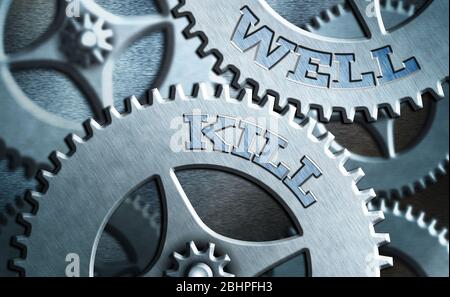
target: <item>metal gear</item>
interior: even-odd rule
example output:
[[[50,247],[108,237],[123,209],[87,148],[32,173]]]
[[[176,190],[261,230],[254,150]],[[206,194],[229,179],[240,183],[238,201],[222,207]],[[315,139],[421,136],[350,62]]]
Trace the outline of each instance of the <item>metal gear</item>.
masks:
[[[176,263],[176,268],[166,271],[165,275],[172,277],[233,277],[233,274],[228,273],[224,270],[226,265],[231,261],[230,257],[226,254],[220,257],[215,257],[215,244],[211,243],[208,243],[208,248],[204,251],[200,251],[194,242],[192,241],[187,244],[188,251],[186,255],[179,254],[178,252],[173,252],[173,257]]]
[[[389,205],[385,200],[380,200],[377,204],[371,203],[368,209],[384,211],[385,216],[385,220],[377,224],[374,228],[379,232],[389,232],[391,240],[391,242],[382,248],[382,253],[393,257],[395,266],[395,258],[401,258],[418,276],[441,277],[449,277],[449,242],[447,238],[447,229],[436,230],[437,221],[433,220],[426,222],[425,220],[426,216],[424,212],[414,214],[413,209],[410,205],[405,209],[401,209],[397,200],[393,205]]]
[[[154,220],[154,213],[149,213],[148,204],[141,201],[136,197],[130,197],[125,200],[123,205],[118,209],[113,217],[109,220],[105,230],[109,235],[118,240],[123,251],[128,256],[126,261],[107,260],[95,262],[95,275],[116,277],[121,276],[134,276],[142,272],[151,261],[155,255],[157,248],[157,244],[155,244],[159,237],[160,226]],[[14,236],[24,231],[23,225],[17,223],[16,218],[18,214],[26,212],[31,212],[32,208],[28,202],[21,197],[17,197],[13,203],[7,204],[2,212],[0,212],[0,277],[11,276],[17,276],[18,274],[11,266],[9,262],[13,258],[20,257],[20,251],[12,246]],[[120,251],[104,249],[98,252],[108,254],[101,257],[108,259],[117,259],[117,255]],[[147,242],[142,240],[143,232],[149,239]],[[130,218],[134,219],[130,223]]]
[[[17,242],[27,249],[26,259],[14,259],[15,266],[29,276],[64,275],[66,267],[65,256],[72,252],[80,257],[80,276],[92,276],[95,251],[100,232],[122,198],[133,188],[152,177],[156,178],[162,192],[164,209],[163,237],[157,258],[145,276],[160,276],[168,269],[172,252],[180,250],[187,241],[214,243],[222,254],[228,254],[233,261],[227,265],[229,272],[238,276],[259,275],[280,262],[301,252],[307,253],[309,261],[309,272],[314,276],[340,275],[379,276],[381,267],[391,264],[391,259],[378,255],[378,247],[388,241],[388,235],[375,233],[372,225],[383,218],[382,212],[368,212],[365,205],[375,196],[372,190],[358,191],[356,184],[363,174],[361,170],[348,172],[343,168],[348,156],[346,150],[333,155],[328,149],[334,137],[328,133],[319,138],[313,136],[315,121],[310,120],[300,126],[295,120],[296,108],[291,106],[284,117],[273,111],[274,99],[269,99],[266,108],[252,103],[252,90],[248,90],[243,102],[230,98],[227,85],[221,87],[220,99],[211,96],[207,87],[202,84],[195,87],[197,98],[186,98],[180,86],[175,96],[176,104],[162,98],[157,89],[153,91],[155,102],[151,107],[143,107],[134,96],[128,102],[129,114],[120,114],[112,107],[107,112],[109,121],[107,127],[101,126],[92,119],[87,127],[85,139],[75,135],[69,137],[71,156],[56,152],[53,159],[58,172],[41,172],[48,181],[47,193],[31,193],[32,197],[39,206],[39,214],[23,214],[23,220],[29,228],[24,236],[17,236]],[[233,239],[215,233],[200,220],[177,180],[174,170],[202,166],[227,170],[254,181],[274,195],[279,202],[287,207],[296,224],[298,235],[285,239],[266,242],[251,242]],[[224,124],[238,134],[237,125],[228,126],[235,118],[246,135],[233,152],[242,156],[215,151],[220,148],[226,151],[232,147],[221,144],[218,125]],[[282,143],[265,141],[261,152],[250,147],[246,136],[276,137]],[[263,135],[259,129],[268,128],[268,124],[258,122],[258,133],[253,134],[252,122],[254,118],[274,121],[276,132],[269,130]],[[181,121],[182,145],[177,146],[179,137],[170,134],[175,119]],[[291,169],[283,173],[286,164],[302,167],[290,177]],[[208,122],[210,126],[198,129],[195,119]],[[224,122],[214,120],[224,114]],[[190,148],[203,148],[194,152]],[[199,132],[205,135],[197,138]],[[208,143],[205,138],[214,139]],[[278,152],[275,158],[273,148]],[[42,249],[43,244],[49,248]]]
[[[104,59],[103,63],[94,64],[87,67],[79,65],[75,60],[86,64],[86,57],[78,55],[80,46],[66,48],[73,43],[65,44],[65,40],[79,40],[77,31],[68,35],[67,24],[75,25],[79,22],[66,14],[66,6],[74,3],[59,0],[57,14],[54,22],[47,32],[29,47],[11,54],[6,54],[4,45],[5,23],[12,0],[5,0],[0,3],[0,71],[0,96],[1,100],[0,117],[0,136],[8,146],[18,150],[21,154],[35,161],[34,171],[38,165],[47,165],[49,152],[58,148],[63,149],[62,139],[68,134],[74,131],[82,131],[82,126],[79,122],[62,117],[43,108],[28,97],[13,78],[10,70],[20,70],[34,68],[46,68],[55,69],[65,74],[78,85],[82,95],[88,99],[90,111],[99,121],[103,120],[102,108],[113,105],[115,101],[124,98],[114,98],[112,76],[114,63],[129,46],[148,32],[167,29],[167,42],[162,63],[158,69],[158,79],[154,82],[155,86],[165,90],[171,90],[169,96],[175,91],[170,86],[181,81],[186,85],[185,90],[189,92],[192,85],[197,82],[203,81],[224,82],[224,80],[214,75],[211,70],[214,61],[201,59],[194,54],[199,42],[188,41],[179,33],[187,24],[187,20],[175,19],[169,15],[169,7],[176,5],[176,0],[163,0],[154,2],[161,7],[161,13],[157,15],[133,16],[120,16],[112,14],[92,0],[78,0],[80,15],[88,15],[97,20],[104,20],[108,29],[97,33],[104,38],[112,34],[111,44],[112,48],[107,55],[92,54],[99,60]],[[161,51],[159,43],[143,50],[153,51]],[[54,90],[52,85],[46,94],[53,96]],[[86,38],[88,43],[94,40],[93,36]],[[103,49],[110,49],[107,45],[103,44]],[[72,60],[72,54],[78,57]],[[80,113],[79,109],[71,113]],[[61,40],[65,45],[61,47]]]
[[[61,48],[67,56],[72,62],[80,64],[85,67],[88,67],[97,63],[104,63],[106,54],[113,50],[113,46],[108,42],[113,36],[113,31],[107,28],[107,25],[104,20],[100,18],[94,21],[89,13],[85,13],[82,20],[78,18],[70,18],[67,23],[62,35],[61,42]]]
[[[183,31],[188,38],[199,36],[202,42],[199,52],[202,56],[214,55],[217,59],[214,70],[220,74],[230,69],[234,76],[233,85],[239,87],[250,85],[255,91],[255,99],[264,99],[268,94],[277,97],[277,108],[281,109],[293,99],[304,116],[312,108],[320,110],[320,120],[329,120],[333,111],[340,111],[345,121],[353,121],[356,111],[363,111],[368,119],[377,120],[379,108],[387,108],[391,116],[400,116],[401,103],[407,100],[417,108],[422,106],[422,92],[432,90],[440,97],[444,96],[442,84],[448,77],[448,29],[449,2],[445,1],[432,1],[416,14],[414,19],[388,32],[381,21],[379,1],[354,0],[350,3],[368,38],[353,40],[323,37],[303,30],[283,19],[265,1],[251,0],[222,1],[200,0],[180,0],[180,5],[175,9],[177,17],[187,17],[191,24]]]
[[[358,168],[363,168],[366,174],[359,185],[363,187],[373,187],[379,196],[390,197],[401,197],[405,194],[411,195],[415,193],[417,189],[425,189],[427,182],[435,182],[437,174],[445,174],[445,167],[449,159],[448,143],[449,139],[449,123],[448,118],[449,98],[448,81],[443,84],[445,99],[432,101],[426,129],[412,146],[403,152],[396,152],[394,136],[394,126],[395,120],[388,117],[384,111],[376,123],[367,123],[364,118],[357,116],[354,120],[362,125],[372,134],[382,151],[384,157],[372,157],[360,155],[350,151],[350,159],[347,165],[347,169]],[[355,39],[364,37],[364,33],[361,29],[356,18],[349,8],[339,5],[324,12],[313,20],[306,28],[316,34],[328,37],[351,38]],[[381,6],[381,12],[385,26],[389,28],[394,28],[405,21],[414,14],[415,9],[413,5],[406,5],[400,0],[395,5],[390,1],[382,1]],[[336,142],[333,146],[338,151],[343,148]],[[339,120],[339,115],[335,115],[332,119]]]

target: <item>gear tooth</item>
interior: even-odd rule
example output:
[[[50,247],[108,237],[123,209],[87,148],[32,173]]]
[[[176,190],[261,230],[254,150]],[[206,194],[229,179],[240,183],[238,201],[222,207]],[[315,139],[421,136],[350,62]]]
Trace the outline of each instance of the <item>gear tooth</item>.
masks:
[[[364,190],[360,190],[359,192],[359,195],[364,203],[365,205],[369,203],[371,201],[376,197],[376,194],[374,190],[372,189],[368,189]]]
[[[222,269],[221,271],[221,277],[235,277],[235,275],[224,271]]]
[[[375,238],[377,246],[380,247],[385,245],[389,243],[390,241],[390,237],[388,233],[376,233],[372,236]]]
[[[405,218],[409,221],[414,221],[413,209],[414,208],[410,205],[409,204],[406,210]]]
[[[401,105],[400,101],[394,101],[396,102],[392,105],[392,109],[391,112],[394,116],[395,117],[400,117],[401,115]]]
[[[43,194],[39,192],[34,191],[30,191],[31,198],[35,200],[38,200],[42,198],[43,196]]]
[[[231,101],[231,99],[230,86],[228,84],[225,84],[221,85],[221,91],[219,97],[219,99],[227,102]]]
[[[345,120],[347,122],[353,122],[355,117],[356,111],[356,109],[354,108],[350,108],[346,110],[344,114]]]
[[[210,88],[208,84],[204,82],[201,82],[197,84],[198,89],[198,93],[197,98],[203,100],[208,100],[212,98],[211,92]]]
[[[323,107],[322,112],[322,114],[324,121],[329,122],[331,118],[333,111],[332,113],[332,108],[328,107]]]
[[[373,106],[373,107],[370,108],[372,109],[367,109],[366,115],[367,115],[369,121],[376,121],[378,117],[378,108],[377,106]]]
[[[55,155],[56,159],[60,162],[67,160],[69,157],[65,154],[58,151],[56,151],[54,155]],[[80,139],[79,137],[76,138]],[[77,135],[72,135],[75,136]],[[73,140],[73,137],[72,138]]]
[[[143,107],[139,101],[136,96],[135,97],[134,95],[129,98],[128,99],[130,103],[129,106],[130,106],[132,111],[134,110],[138,110],[143,109]]]
[[[210,259],[215,259],[214,252],[215,254],[215,244],[210,242],[208,246],[207,253]]]
[[[173,258],[178,262],[184,261],[185,259],[186,258],[182,255],[176,252],[173,252]]]
[[[34,215],[30,213],[22,213],[21,216],[23,220],[31,224],[33,223],[31,222],[35,219],[35,215]]]
[[[445,92],[443,86],[441,82],[438,82],[436,86],[435,92],[439,97],[444,98],[445,96]],[[449,99],[444,99],[447,100]]]
[[[348,160],[349,160],[350,156],[350,152],[346,149],[344,149],[336,155],[337,159],[338,162],[340,166],[344,167]],[[327,146],[328,148],[330,147],[328,146]]]
[[[423,178],[419,179],[416,183],[417,187],[422,191],[425,190],[426,186],[426,182],[425,178]],[[412,186],[412,193],[415,193],[416,192],[414,186]],[[432,178],[429,174],[429,177],[432,181]]]
[[[367,204],[367,208],[369,212],[373,212],[376,211],[374,212],[378,211],[378,209],[374,203],[374,201],[372,200]]]
[[[336,8],[339,14],[342,15],[346,13],[346,11],[344,5],[341,3],[340,2],[337,6],[336,4]]]
[[[388,212],[389,211],[387,206],[386,201],[385,199],[381,199],[380,202],[380,210],[384,212]]]
[[[88,122],[89,126],[92,130],[92,131],[97,130],[97,131],[102,130],[102,126],[96,121],[94,119],[90,119]]]
[[[377,258],[378,258],[378,262],[380,267],[380,269],[388,268],[393,266],[393,258],[391,257],[379,255]]]
[[[25,271],[26,265],[26,261],[24,259],[20,258],[16,258],[12,260],[13,266],[17,269],[19,269]]]
[[[29,239],[27,236],[22,235],[18,235],[16,236],[15,237],[15,242],[20,245],[26,247],[28,245]]]
[[[318,127],[319,125],[316,120],[312,118],[309,118],[303,122],[303,129],[305,129],[307,133],[307,135],[313,135],[317,138],[322,138],[321,135],[316,135],[316,132],[319,131],[320,127]],[[327,133],[329,132],[324,132]]]
[[[180,84],[176,84],[174,88],[175,88],[175,90],[174,97],[172,99],[176,100],[180,100],[183,101],[188,100],[188,98],[185,94],[185,92],[183,86]]]
[[[69,139],[71,140],[73,144],[83,144],[85,142],[82,137],[81,137],[74,133],[73,133],[69,135]],[[56,152],[59,154],[56,156],[61,157],[59,156],[63,155],[62,159],[67,159],[67,156],[59,152]]]
[[[364,171],[360,168],[356,168],[358,169],[355,169],[348,173],[353,177],[351,178],[357,183],[365,176]]]
[[[395,201],[393,205],[393,214],[397,216],[401,216],[402,214],[401,210],[400,209],[400,205],[398,201]]]
[[[249,107],[255,106],[255,103],[253,103],[253,90],[250,88],[245,88],[244,95],[243,99]],[[231,99],[235,102],[236,102],[236,99]]]
[[[437,182],[437,178],[435,172],[431,171],[430,171],[428,175],[432,183],[436,183]]]
[[[329,150],[330,147],[335,138],[333,134],[329,132],[326,132],[322,138],[321,141],[326,150]],[[336,158],[340,158],[344,153],[345,156],[345,149],[341,151],[336,153],[335,156]],[[347,152],[348,154],[348,151]]]
[[[107,111],[111,116],[112,119],[121,119],[122,117],[122,116],[117,110],[114,106],[109,106],[108,108],[107,106]]]
[[[46,170],[42,170],[41,168],[41,171],[40,171],[43,177],[47,180],[52,179],[55,175],[53,173]]]
[[[437,220],[435,219],[433,219],[430,223],[428,227],[428,230],[431,235],[436,236],[438,233],[437,229],[436,231]]]
[[[437,169],[438,173],[443,174],[441,175],[445,175],[446,174],[445,165],[441,163],[439,165],[438,163]]]
[[[189,256],[196,255],[194,254],[199,254],[199,251],[197,247],[194,242],[195,241],[190,241],[188,244],[189,252]]]
[[[266,98],[267,101],[265,105],[266,105],[266,106],[270,113],[271,112],[275,110],[275,101],[276,101],[274,96],[270,95],[267,95]]]
[[[382,221],[385,217],[383,212],[381,211],[375,211],[371,210],[373,211],[369,211],[368,216],[370,220],[374,225]]]
[[[287,111],[285,115],[286,115],[287,119],[291,122],[295,122],[297,112],[297,108],[293,105],[292,104],[288,104],[287,107]]]
[[[419,109],[423,109],[423,103],[422,94],[419,92],[416,96],[412,98],[413,100],[414,105]]]
[[[304,28],[305,30],[311,32],[311,33],[315,33],[315,30],[313,26],[309,23],[305,25]]]
[[[216,260],[220,262],[221,262],[221,266],[222,268],[226,266],[227,264],[231,262],[231,260],[229,256],[227,255],[229,254],[226,254]]]
[[[159,90],[160,89],[155,88],[151,90],[151,94],[153,99],[154,100],[159,103],[165,103],[166,101],[161,94]]]
[[[417,222],[420,227],[425,228],[427,227],[425,220],[425,214],[424,212],[420,212],[418,219],[417,217]]]
[[[446,237],[448,232],[448,229],[445,228],[441,230],[438,236],[439,240],[440,243],[444,245],[449,245],[449,242]]]
[[[414,4],[410,4],[408,11],[408,16],[410,17],[414,15],[416,11],[416,6]]]

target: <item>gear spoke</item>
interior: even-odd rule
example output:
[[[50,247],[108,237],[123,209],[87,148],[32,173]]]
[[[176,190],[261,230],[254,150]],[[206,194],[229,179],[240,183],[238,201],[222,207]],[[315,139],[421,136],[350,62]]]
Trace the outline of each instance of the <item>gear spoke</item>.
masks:
[[[239,263],[239,265],[234,266],[232,271],[236,276],[245,277],[257,276],[274,267],[295,255],[299,253],[306,248],[306,241],[304,236],[298,237],[297,237],[274,241],[268,242],[251,242],[232,240],[226,240],[219,245],[230,255],[232,262],[230,263]]]
[[[363,29],[368,37],[371,38],[375,35],[383,34],[385,30],[380,11],[380,5],[379,0],[369,0],[371,1],[363,0],[351,0],[350,3],[357,17],[360,21]]]
[[[371,131],[384,156],[388,158],[394,158],[396,155],[395,146],[394,123],[395,120],[387,117],[387,116],[383,111],[383,113],[379,120],[373,123],[367,124],[369,123],[364,123],[370,132]]]
[[[120,49],[124,49],[135,40],[146,33],[152,31],[154,31],[169,25],[169,21],[167,17],[162,15],[153,15],[149,16],[120,17],[117,17],[110,21],[111,27],[116,37],[114,41],[116,47]]]
[[[8,62],[13,66],[25,67],[25,65],[29,67],[35,67],[44,64],[58,63],[62,64],[67,62],[67,60],[60,50],[60,40],[58,34],[55,34],[43,40],[34,46],[16,53],[12,54],[8,56]]]

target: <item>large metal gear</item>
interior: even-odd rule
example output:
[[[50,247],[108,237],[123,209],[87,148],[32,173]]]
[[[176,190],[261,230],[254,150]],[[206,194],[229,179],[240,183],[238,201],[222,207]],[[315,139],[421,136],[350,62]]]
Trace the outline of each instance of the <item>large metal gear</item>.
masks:
[[[57,0],[58,5],[55,20],[46,33],[29,46],[14,53],[5,53],[5,23],[13,0],[4,0],[0,4],[0,96],[1,101],[0,116],[0,136],[8,146],[17,150],[24,156],[33,160],[39,165],[48,164],[48,155],[52,150],[64,147],[61,140],[64,136],[74,131],[82,131],[82,125],[73,119],[75,114],[84,112],[79,109],[71,110],[70,119],[51,112],[31,100],[19,86],[10,71],[37,68],[55,69],[65,74],[77,85],[81,92],[70,96],[84,96],[89,101],[89,109],[100,122],[103,117],[101,109],[125,98],[115,98],[113,92],[113,65],[127,48],[146,34],[153,31],[166,30],[166,48],[162,51],[162,44],[155,44],[141,50],[150,52],[154,50],[163,53],[162,65],[157,65],[158,69],[146,69],[141,71],[159,73],[154,86],[169,90],[172,84],[183,82],[186,92],[195,82],[206,81],[224,82],[211,71],[213,60],[202,60],[194,54],[198,45],[198,41],[187,41],[179,32],[188,25],[186,20],[176,19],[170,16],[169,9],[177,4],[176,0],[154,1],[160,8],[161,14],[138,16],[119,16],[113,14],[92,0],[82,0],[76,1],[82,21],[73,16],[67,14],[67,7],[75,3]],[[47,86],[46,97],[51,97],[55,93],[54,86]],[[52,104],[49,99],[42,104]],[[60,109],[65,103],[58,102]],[[100,27],[96,29],[92,22]]]
[[[445,98],[439,101],[432,100],[425,131],[420,134],[419,138],[407,149],[401,152],[396,151],[394,135],[394,128],[395,120],[389,118],[383,111],[377,123],[368,123],[362,118],[357,116],[355,120],[366,128],[370,132],[382,151],[384,157],[370,157],[351,152],[350,159],[347,165],[349,169],[362,167],[366,175],[359,184],[364,187],[373,187],[377,194],[386,197],[401,197],[405,194],[414,194],[417,189],[424,189],[428,182],[436,182],[436,174],[445,174],[445,167],[449,159],[448,143],[449,139],[449,97],[448,82],[444,82],[444,88]],[[313,20],[305,29],[322,36],[340,38],[355,39],[364,37],[364,33],[358,24],[358,20],[348,8],[341,4],[331,9],[327,10]],[[414,5],[407,6],[401,0],[394,5],[391,1],[381,3],[381,12],[384,24],[388,28],[394,28],[405,21],[414,14]],[[341,146],[335,143],[336,150],[342,150]],[[339,120],[338,114],[334,119]]]
[[[115,239],[120,244],[120,248],[106,247],[100,239],[100,247],[97,253],[97,260],[95,264],[95,275],[105,277],[134,276],[144,271],[156,254],[157,246],[154,242],[160,239],[160,225],[159,221],[155,221],[155,212],[149,212],[149,204],[139,198],[130,195],[118,209],[108,222],[105,231],[107,235]],[[19,233],[24,232],[24,227],[20,224],[18,224],[16,218],[18,214],[32,211],[31,205],[21,197],[17,197],[13,203],[7,204],[2,212],[0,212],[0,277],[10,277],[19,275],[11,266],[10,259],[20,257],[20,251],[14,247],[13,238]],[[122,253],[126,254],[127,259],[123,260],[118,260],[118,255]],[[146,236],[149,240],[142,240],[142,236]],[[131,222],[129,218],[134,218]]]
[[[398,202],[389,205],[384,199],[376,204],[370,204],[369,209],[383,211],[386,218],[375,227],[378,232],[389,232],[391,240],[389,244],[382,248],[382,253],[394,257],[394,264],[396,258],[402,259],[404,263],[407,263],[410,269],[419,276],[440,277],[449,277],[449,242],[447,238],[447,229],[436,230],[437,220],[426,221],[426,216],[424,212],[414,213],[413,209],[410,205],[405,209],[401,209]]]
[[[214,55],[217,59],[214,70],[221,73],[231,69],[235,76],[233,83],[237,88],[247,84],[255,88],[255,99],[263,99],[268,94],[277,97],[278,108],[282,108],[293,99],[300,107],[301,114],[306,114],[310,108],[319,109],[321,120],[329,120],[334,110],[342,112],[344,120],[353,121],[356,111],[363,111],[368,119],[377,120],[379,108],[386,108],[393,117],[400,115],[401,103],[408,100],[417,108],[422,106],[422,92],[432,90],[440,97],[444,96],[442,83],[449,75],[448,34],[449,1],[433,1],[424,6],[411,20],[401,26],[388,31],[382,23],[379,1],[354,0],[350,3],[368,38],[352,40],[325,37],[310,33],[288,22],[277,14],[265,0],[214,1],[208,0],[181,0],[176,10],[177,16],[187,17],[191,23],[184,32],[188,38],[199,36],[203,43],[198,52],[203,56]]]
[[[314,276],[379,276],[381,267],[390,264],[390,259],[379,255],[378,247],[388,241],[388,235],[375,233],[372,225],[383,218],[382,212],[368,212],[365,205],[375,196],[372,190],[359,191],[356,184],[363,174],[361,170],[347,172],[343,167],[349,156],[345,150],[334,155],[328,150],[334,138],[328,133],[317,139],[312,133],[316,122],[311,120],[299,126],[295,118],[296,110],[293,106],[282,116],[274,111],[274,100],[269,98],[266,108],[252,103],[252,92],[248,90],[243,102],[230,98],[226,85],[222,87],[221,98],[211,97],[206,86],[202,84],[195,87],[197,98],[186,98],[180,87],[175,95],[175,103],[165,99],[154,89],[154,104],[150,107],[143,107],[134,96],[128,103],[129,114],[119,114],[113,107],[108,110],[108,124],[101,126],[92,119],[87,127],[85,139],[75,135],[70,136],[70,156],[57,152],[53,161],[58,172],[41,172],[48,182],[46,193],[31,193],[32,197],[39,206],[37,213],[23,215],[23,219],[32,230],[23,236],[18,236],[17,242],[27,249],[26,259],[15,259],[14,264],[28,276],[48,276],[65,275],[67,254],[78,254],[80,261],[80,276],[93,276],[96,246],[103,227],[129,191],[152,177],[156,179],[163,196],[164,213],[163,238],[157,258],[145,276],[161,276],[170,266],[170,254],[182,249],[186,242],[194,241],[200,244],[213,243],[222,254],[228,254],[232,260],[227,266],[228,272],[240,276],[258,275],[292,256],[305,251],[309,260],[309,273]],[[295,223],[298,234],[285,239],[266,242],[252,242],[228,238],[213,231],[200,220],[177,180],[176,171],[201,166],[229,171],[256,183],[270,193],[285,207]],[[220,198],[219,193],[210,197]],[[254,143],[264,145],[252,147]]]

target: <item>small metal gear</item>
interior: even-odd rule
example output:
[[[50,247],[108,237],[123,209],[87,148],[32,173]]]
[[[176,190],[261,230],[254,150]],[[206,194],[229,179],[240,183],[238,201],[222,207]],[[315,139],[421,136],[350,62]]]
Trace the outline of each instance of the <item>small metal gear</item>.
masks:
[[[31,213],[22,215],[27,229],[25,235],[17,237],[18,246],[27,249],[26,259],[14,259],[15,266],[28,276],[64,275],[66,267],[64,260],[69,253],[76,253],[80,259],[80,276],[93,276],[93,257],[100,232],[119,203],[133,188],[152,177],[156,177],[162,191],[164,209],[163,237],[158,256],[144,276],[162,276],[170,267],[170,255],[187,242],[214,243],[233,260],[227,267],[230,272],[238,276],[257,276],[291,256],[303,252],[307,253],[310,274],[314,276],[346,275],[379,276],[380,268],[390,265],[390,259],[379,255],[378,248],[389,240],[389,235],[374,233],[373,224],[383,219],[382,212],[367,212],[366,204],[375,196],[372,190],[358,190],[357,183],[364,174],[360,169],[348,173],[343,167],[349,156],[345,150],[335,154],[328,151],[334,137],[327,133],[318,138],[312,135],[316,121],[310,120],[298,125],[295,106],[282,115],[274,111],[274,98],[264,106],[253,104],[251,89],[242,101],[230,97],[228,86],[220,86],[219,99],[210,94],[208,85],[201,84],[194,87],[196,98],[187,97],[180,86],[174,100],[163,99],[157,90],[153,90],[154,102],[151,106],[142,106],[134,96],[127,103],[129,114],[120,114],[112,107],[107,111],[109,122],[105,127],[91,119],[84,138],[74,135],[69,138],[71,156],[56,152],[53,159],[58,172],[41,172],[49,184],[46,193],[31,193],[34,202],[40,206]],[[256,182],[270,192],[288,208],[299,233],[289,238],[264,242],[254,242],[229,238],[215,232],[203,223],[196,213],[179,183],[174,170],[203,166],[233,172]],[[263,161],[265,156],[275,156],[268,151],[274,148],[266,142],[267,148],[262,153],[249,147],[245,137],[239,143],[245,148],[241,154],[249,159],[217,151],[220,146],[220,138],[212,128],[222,124],[219,115],[224,115],[226,126],[239,133],[239,126],[226,124],[234,119],[251,128],[253,124],[249,119],[266,119],[272,121],[259,123],[256,127],[276,130],[261,134],[267,137],[282,137],[281,150],[276,155],[277,160]],[[183,145],[174,147],[173,119],[180,119]],[[200,130],[189,128],[190,115],[198,115],[209,122]],[[272,168],[285,168],[286,163],[301,169],[281,174]],[[194,140],[196,131],[204,134],[212,142]],[[201,147],[206,144],[207,150],[191,151],[190,144]],[[308,184],[308,192],[301,188],[302,183]],[[125,149],[134,154],[122,154]],[[56,241],[63,244],[48,244]],[[202,111],[209,116],[203,118]],[[252,156],[259,156],[252,162]]]
[[[390,119],[385,112],[381,112],[378,121],[374,123],[369,123],[360,116],[355,116],[355,121],[364,126],[378,144],[383,153],[383,157],[369,157],[351,152],[350,159],[346,166],[350,170],[354,168],[363,168],[366,174],[359,184],[363,187],[373,187],[377,194],[388,198],[414,194],[418,189],[424,190],[428,182],[435,182],[437,174],[445,174],[445,169],[449,159],[449,116],[448,112],[449,106],[449,84],[445,81],[443,88],[445,96],[442,100],[432,100],[425,131],[420,134],[419,138],[407,149],[401,152],[397,152],[395,147],[394,130],[395,119]],[[319,35],[328,37],[352,39],[363,38],[364,33],[358,24],[358,20],[348,6],[339,5],[321,13],[305,26],[307,30]],[[414,14],[415,9],[414,5],[406,5],[402,0],[395,3],[389,1],[382,1],[380,5],[384,24],[386,28],[394,28],[405,21]],[[337,151],[342,150],[342,146],[335,142],[334,146]],[[339,115],[333,115],[332,120],[340,120]]]
[[[5,31],[6,23],[13,0],[1,0],[0,6],[0,78],[0,137],[8,146],[17,150],[31,161],[35,172],[39,166],[49,166],[48,153],[55,149],[64,149],[62,139],[68,134],[74,131],[82,131],[82,124],[75,120],[63,117],[37,104],[22,90],[12,75],[12,70],[25,70],[37,68],[53,69],[63,73],[79,88],[79,92],[71,95],[77,98],[84,95],[80,100],[87,99],[89,112],[100,122],[104,121],[102,109],[124,99],[114,95],[113,67],[125,51],[149,32],[165,31],[167,45],[155,44],[143,50],[163,52],[164,56],[158,68],[145,70],[159,74],[153,86],[146,87],[144,91],[151,87],[157,87],[168,92],[167,97],[173,96],[174,92],[172,85],[182,81],[188,94],[193,84],[201,81],[224,82],[224,79],[217,76],[211,71],[214,59],[201,59],[195,53],[199,43],[194,40],[187,41],[180,32],[187,24],[187,20],[173,18],[169,12],[170,7],[176,6],[177,0],[165,0],[155,1],[156,6],[161,7],[157,13],[151,15],[127,16],[112,14],[93,0],[80,0],[75,3],[79,4],[80,16],[84,16],[84,21],[66,14],[66,5],[75,4],[58,1],[57,13],[49,30],[29,46],[11,53],[5,52]],[[88,49],[80,46],[80,41],[92,46],[95,38],[98,45]],[[55,91],[51,85],[42,93],[54,96]],[[91,27],[95,28],[94,33],[81,34],[86,26]],[[79,116],[80,110],[72,108],[71,113]],[[88,67],[84,66],[94,61],[104,61]],[[150,100],[145,91],[142,100]]]
[[[391,238],[391,242],[382,248],[382,253],[393,257],[395,266],[395,258],[401,258],[418,276],[439,277],[449,277],[449,242],[447,237],[448,231],[446,228],[440,230],[436,229],[437,223],[436,219],[427,221],[425,212],[416,213],[411,206],[407,206],[406,209],[401,209],[398,201],[390,204],[383,199],[375,203],[371,203],[368,209],[384,211],[385,216],[385,220],[377,224],[374,228],[379,232],[389,232]]]
[[[80,64],[85,67],[88,67],[94,64],[100,63],[104,63],[106,55],[113,50],[113,45],[109,42],[113,37],[113,32],[101,17],[94,21],[89,13],[85,13],[82,19],[78,18],[70,18],[67,23],[65,28],[61,36],[61,47],[63,51],[72,62]]]
[[[263,100],[269,95],[277,97],[277,108],[282,110],[289,101],[298,104],[300,114],[306,115],[310,109],[318,109],[320,120],[329,121],[334,110],[341,112],[345,121],[352,122],[357,111],[362,111],[368,120],[377,120],[379,108],[386,108],[391,116],[400,116],[402,102],[408,101],[417,108],[422,108],[422,93],[433,89],[439,99],[444,96],[442,84],[449,76],[448,31],[449,1],[432,1],[417,13],[412,20],[393,30],[387,30],[381,19],[379,1],[353,0],[349,2],[365,33],[366,38],[353,40],[323,37],[303,30],[282,18],[266,1],[254,0],[217,1],[207,0],[180,0],[180,5],[175,9],[177,17],[186,17],[191,22],[184,32],[188,38],[197,37],[203,42],[198,51],[202,56],[214,56],[217,60],[214,69],[218,74],[231,70],[235,87],[251,86],[254,90],[255,100]]]
[[[187,245],[188,252],[184,255],[177,252],[173,252],[173,257],[176,263],[176,268],[171,270],[166,271],[165,275],[172,277],[234,277],[234,275],[229,273],[224,270],[226,265],[231,262],[230,257],[226,254],[220,257],[215,257],[215,244],[209,242],[206,251],[199,251],[194,241],[190,241]]]

